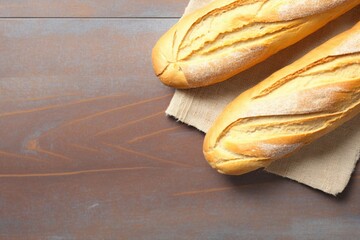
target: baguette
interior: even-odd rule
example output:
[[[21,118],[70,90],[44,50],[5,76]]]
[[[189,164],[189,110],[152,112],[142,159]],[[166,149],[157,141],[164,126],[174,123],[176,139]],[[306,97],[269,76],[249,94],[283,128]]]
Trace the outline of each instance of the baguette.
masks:
[[[164,84],[178,88],[191,88],[205,86],[223,81],[241,72],[262,61],[277,52],[300,40],[360,3],[360,0],[233,0],[216,0],[202,8],[184,17],[166,33],[162,36],[153,49],[152,56],[154,70],[156,74]]]
[[[241,94],[225,108],[206,135],[203,148],[205,157],[212,167],[225,174],[238,175],[260,168],[268,166],[272,161],[289,156],[296,151],[334,129],[360,112],[360,21],[351,29],[333,38],[290,65],[276,72],[259,84]]]

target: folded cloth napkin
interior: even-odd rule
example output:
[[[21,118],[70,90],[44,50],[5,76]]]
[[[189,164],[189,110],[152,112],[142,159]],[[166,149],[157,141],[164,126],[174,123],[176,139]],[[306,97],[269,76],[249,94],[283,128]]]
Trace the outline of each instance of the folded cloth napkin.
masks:
[[[345,30],[350,29],[358,20],[359,6],[352,10],[300,42],[282,51],[274,56],[225,82],[208,87],[188,90],[176,90],[166,113],[187,124],[195,127],[201,131],[206,132],[223,109],[230,102],[243,91],[253,86],[277,70],[287,65],[327,40]],[[264,170],[291,179],[333,195],[337,195],[343,191],[348,183],[351,175],[359,158],[360,152],[360,115],[353,119],[342,126],[313,143],[305,147],[291,157],[276,161]],[[184,13],[186,14],[215,0],[190,0],[189,4]]]

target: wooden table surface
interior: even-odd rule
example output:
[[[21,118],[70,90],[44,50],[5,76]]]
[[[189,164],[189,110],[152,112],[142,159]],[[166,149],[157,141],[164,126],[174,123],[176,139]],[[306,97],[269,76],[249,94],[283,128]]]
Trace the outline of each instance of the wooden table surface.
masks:
[[[150,56],[152,47],[158,38],[180,17],[188,0],[139,0],[135,1],[115,0],[0,0],[0,232],[0,239],[245,239],[356,239],[360,233],[360,168],[356,169],[348,187],[339,197],[335,198],[292,181],[260,171],[237,177],[220,175],[209,167],[202,155],[203,134],[163,115],[174,91],[160,84],[153,73]]]

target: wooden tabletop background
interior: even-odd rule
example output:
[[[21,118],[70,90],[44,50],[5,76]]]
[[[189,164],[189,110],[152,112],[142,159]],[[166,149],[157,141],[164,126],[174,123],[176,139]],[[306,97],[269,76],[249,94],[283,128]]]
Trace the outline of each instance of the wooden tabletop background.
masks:
[[[356,168],[347,190],[336,198],[289,180],[260,171],[237,177],[220,175],[209,167],[202,155],[203,134],[168,117],[164,113],[174,91],[160,84],[153,73],[150,56],[152,45],[181,15],[188,0],[139,0],[135,1],[115,0],[0,0],[0,235],[0,239],[198,239],[356,239],[360,233],[360,168]]]

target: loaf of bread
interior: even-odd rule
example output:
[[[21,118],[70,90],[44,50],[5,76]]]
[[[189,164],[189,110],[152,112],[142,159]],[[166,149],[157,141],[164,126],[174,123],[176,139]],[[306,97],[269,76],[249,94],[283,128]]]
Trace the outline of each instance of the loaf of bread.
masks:
[[[217,119],[205,137],[203,149],[205,157],[212,167],[225,174],[238,175],[260,168],[265,167],[275,160],[286,157],[327,133],[331,131],[360,112],[360,21],[356,26],[330,40],[312,51],[297,61],[276,72],[259,84],[243,93],[227,106]]]
[[[191,88],[209,85],[223,81],[248,68],[264,60],[270,56],[307,36],[335,18],[359,4],[360,0],[221,0],[216,0],[202,8],[184,17],[165,34],[161,38],[154,47],[152,57],[154,69],[156,74],[164,84],[178,88]]]

